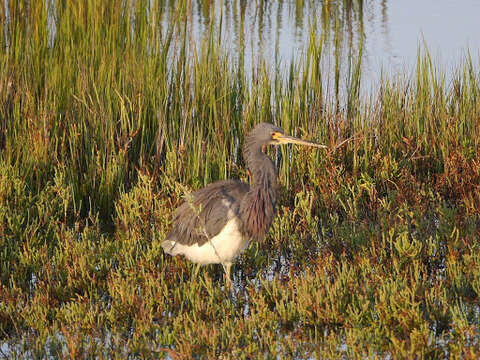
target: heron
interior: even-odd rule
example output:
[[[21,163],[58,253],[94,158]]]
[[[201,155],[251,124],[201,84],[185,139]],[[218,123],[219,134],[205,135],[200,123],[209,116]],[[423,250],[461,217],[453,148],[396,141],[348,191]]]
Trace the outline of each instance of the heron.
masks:
[[[225,272],[225,284],[231,287],[230,273],[232,264],[237,256],[245,249],[252,240],[262,240],[268,232],[275,215],[275,209],[278,196],[277,169],[274,163],[264,152],[268,145],[297,144],[322,148],[327,146],[286,135],[283,129],[270,123],[260,123],[248,134],[243,150],[243,156],[251,175],[251,185],[238,180],[228,180],[218,181],[192,193],[185,200],[176,210],[173,217],[172,226],[161,245],[165,253],[173,256],[182,255],[191,261],[200,265],[213,264],[222,264]]]

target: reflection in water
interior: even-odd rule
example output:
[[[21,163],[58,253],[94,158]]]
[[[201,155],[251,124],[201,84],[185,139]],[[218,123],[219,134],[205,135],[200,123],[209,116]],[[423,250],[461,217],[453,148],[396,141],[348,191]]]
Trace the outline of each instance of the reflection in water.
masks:
[[[186,29],[190,40],[190,48],[199,47],[206,41],[211,29],[215,29],[220,47],[229,54],[232,62],[237,64],[250,76],[254,76],[256,70],[265,63],[268,69],[284,77],[292,62],[297,63],[305,53],[314,33],[317,41],[322,43],[322,73],[335,77],[334,83],[345,82],[353,59],[360,57],[363,86],[368,88],[378,82],[382,72],[392,74],[411,70],[416,60],[418,48],[424,40],[435,57],[440,53],[440,60],[449,65],[458,63],[468,46],[475,59],[480,47],[477,15],[480,11],[480,1],[466,0],[459,6],[446,0],[427,0],[419,3],[413,0],[398,2],[383,0],[280,0],[276,1],[266,0],[247,1],[243,0],[204,1],[196,0],[174,1],[133,0],[122,2],[123,12],[135,20],[135,8],[143,4],[149,13],[154,8],[162,22],[161,36],[165,36],[175,19],[180,19],[177,28]],[[14,1],[2,0],[0,4],[0,21],[3,26],[0,47],[8,47],[14,28],[10,17],[22,16],[18,4],[34,4],[33,0]],[[56,29],[61,20],[57,16],[58,0],[43,0],[48,16],[49,45],[54,46]],[[177,15],[180,9],[184,9],[181,17]],[[132,33],[135,25],[132,21]]]
[[[348,55],[357,56],[361,53],[362,70],[364,86],[368,88],[376,84],[380,78],[382,71],[391,74],[403,71],[412,67],[416,61],[417,49],[422,43],[422,38],[429,33],[427,44],[431,50],[439,47],[443,61],[446,54],[448,61],[457,60],[467,45],[475,54],[480,47],[480,39],[468,39],[476,30],[476,14],[480,12],[480,3],[473,0],[467,1],[462,7],[456,6],[454,9],[444,1],[436,2],[433,8],[442,16],[431,17],[432,4],[417,3],[409,0],[400,4],[386,0],[376,1],[346,0],[321,1],[317,0],[301,1],[261,1],[249,2],[243,0],[211,2],[191,1],[193,17],[192,23],[195,40],[199,43],[213,21],[220,32],[224,50],[231,54],[232,61],[236,61],[250,73],[265,61],[269,66],[284,75],[291,61],[297,62],[308,47],[311,33],[315,33],[318,39],[324,43],[323,49],[326,54],[322,68],[324,73],[332,74],[338,72],[341,80],[348,76]],[[449,36],[453,41],[444,41],[444,37],[439,35],[439,31],[442,27],[442,19],[451,18],[452,12],[461,14],[462,27],[449,27]],[[169,12],[174,12],[174,3],[170,2],[164,6],[170,6]],[[341,59],[336,63],[336,56]],[[415,9],[414,14],[409,14]]]
[[[386,0],[382,0],[381,3],[381,23],[382,33],[385,39],[384,41],[385,45],[385,49],[387,54],[391,54],[391,43],[389,30],[388,17],[388,9],[387,2]]]

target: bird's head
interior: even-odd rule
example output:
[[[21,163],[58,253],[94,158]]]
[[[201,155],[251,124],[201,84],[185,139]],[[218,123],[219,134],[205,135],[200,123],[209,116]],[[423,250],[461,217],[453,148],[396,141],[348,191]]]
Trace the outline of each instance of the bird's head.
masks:
[[[260,123],[254,128],[250,134],[255,140],[257,142],[263,145],[275,145],[288,144],[290,143],[323,148],[326,148],[326,146],[309,141],[297,138],[292,136],[286,135],[283,129],[275,125],[267,123]]]

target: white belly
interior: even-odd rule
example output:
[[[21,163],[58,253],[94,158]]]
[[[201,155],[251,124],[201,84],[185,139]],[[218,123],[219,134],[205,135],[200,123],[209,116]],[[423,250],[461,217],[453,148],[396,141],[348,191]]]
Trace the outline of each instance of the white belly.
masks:
[[[183,255],[193,262],[205,265],[205,264],[222,263],[226,264],[230,263],[245,249],[249,242],[249,239],[245,239],[240,232],[236,219],[230,219],[220,233],[205,243],[201,247],[197,244],[189,245],[183,245],[177,242],[174,245],[171,241],[168,246],[174,246],[169,249],[168,253],[172,255]]]

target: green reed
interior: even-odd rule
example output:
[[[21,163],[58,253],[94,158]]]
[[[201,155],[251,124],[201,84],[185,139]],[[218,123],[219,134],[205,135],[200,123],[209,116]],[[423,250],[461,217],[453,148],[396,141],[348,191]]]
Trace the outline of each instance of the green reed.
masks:
[[[191,25],[193,2],[105,1],[89,0],[85,2],[56,1],[52,2],[8,1],[0,16],[7,37],[0,36],[0,337],[8,349],[7,357],[142,357],[323,358],[396,357],[401,358],[478,357],[478,296],[480,289],[480,260],[477,242],[480,204],[479,127],[479,71],[469,55],[448,82],[427,51],[420,48],[415,69],[396,78],[384,78],[372,94],[362,89],[362,39],[357,45],[343,33],[349,17],[362,18],[363,2],[330,1],[321,3],[322,33],[312,24],[308,45],[302,57],[289,65],[287,73],[274,72],[265,60],[254,61],[252,72],[245,68],[245,54],[240,51],[237,61],[223,49],[219,10],[211,2],[197,2],[207,24],[203,35],[195,40]],[[224,290],[221,267],[206,267],[194,280],[194,266],[184,259],[164,256],[160,244],[169,228],[170,215],[186,191],[226,177],[249,180],[240,148],[248,131],[260,121],[275,122],[291,133],[330,145],[328,150],[313,151],[292,147],[268,150],[279,166],[281,188],[278,215],[265,242],[251,244],[232,271],[236,289],[230,294]],[[238,13],[238,26],[243,28],[241,4],[231,10]],[[325,68],[323,60],[333,53],[333,69]],[[266,1],[258,4],[265,11]]]

